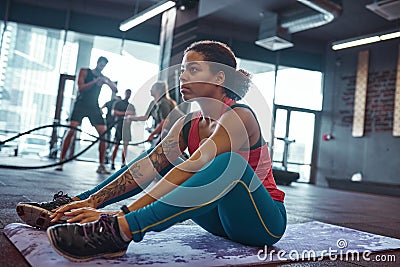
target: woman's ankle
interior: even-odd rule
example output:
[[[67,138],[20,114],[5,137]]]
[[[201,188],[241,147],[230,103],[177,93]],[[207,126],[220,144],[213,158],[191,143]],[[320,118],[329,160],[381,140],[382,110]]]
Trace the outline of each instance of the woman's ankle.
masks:
[[[121,236],[124,240],[124,241],[128,241],[127,242],[132,240],[132,235],[128,224],[124,216],[121,216],[117,218]]]

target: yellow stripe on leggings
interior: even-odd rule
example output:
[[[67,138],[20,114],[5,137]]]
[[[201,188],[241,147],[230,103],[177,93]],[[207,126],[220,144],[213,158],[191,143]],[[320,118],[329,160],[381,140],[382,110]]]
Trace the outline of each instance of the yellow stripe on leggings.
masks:
[[[270,235],[275,238],[280,238],[283,236],[281,235],[279,236],[272,233],[268,228],[263,220],[259,211],[257,207],[253,197],[252,198],[251,192],[248,187],[244,182],[240,180],[235,180],[240,183],[245,187],[249,194],[251,200],[258,216],[263,226],[269,235]]]
[[[271,232],[266,225],[263,220],[259,211],[251,194],[251,192],[248,187],[243,181],[239,180],[235,180],[224,190],[217,196],[213,199],[201,205],[184,210],[175,214],[155,223],[145,227],[143,229],[132,232],[131,231],[132,235],[139,233],[144,232],[150,228],[156,226],[173,218],[180,215],[190,211],[198,209],[207,205],[211,203],[220,198],[220,196],[224,194],[224,193],[232,188],[235,184],[239,183],[243,185],[246,189],[249,194],[251,200],[258,216],[261,222],[267,233],[271,236],[275,238],[280,238],[283,236],[281,235],[276,235]]]

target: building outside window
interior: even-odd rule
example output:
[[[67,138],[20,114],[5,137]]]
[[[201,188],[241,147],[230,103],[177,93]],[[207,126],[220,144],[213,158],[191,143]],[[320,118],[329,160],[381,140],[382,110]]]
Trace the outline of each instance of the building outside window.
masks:
[[[68,31],[58,30],[11,22],[7,22],[7,26],[4,30],[4,24],[1,20],[1,25],[0,88],[0,135],[8,137],[36,127],[53,123],[60,76],[60,74],[76,75],[81,67],[94,68],[98,57],[105,56],[111,61],[104,71],[105,75],[118,83],[119,95],[123,95],[124,91],[129,88],[136,92],[151,78],[157,77],[158,65],[159,47],[155,45],[125,40],[122,47],[122,40],[114,38],[86,35]],[[77,89],[74,81],[66,81],[63,106],[60,122],[64,124],[69,117],[76,95]],[[101,92],[99,102],[100,106],[111,98],[111,90],[106,89]],[[97,135],[97,133],[86,119],[82,124],[82,130]],[[85,154],[85,159],[97,160],[97,147]],[[148,100],[144,99],[136,105],[140,113],[152,98],[149,93]],[[50,138],[52,130],[48,128],[33,133]],[[82,149],[88,144],[84,142],[78,142],[77,149]],[[60,130],[58,134],[62,137],[64,130]],[[85,135],[81,139],[86,139]]]

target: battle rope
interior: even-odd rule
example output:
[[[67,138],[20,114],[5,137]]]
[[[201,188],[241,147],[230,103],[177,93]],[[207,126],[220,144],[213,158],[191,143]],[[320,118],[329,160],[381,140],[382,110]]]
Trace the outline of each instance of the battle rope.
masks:
[[[96,138],[90,145],[72,157],[68,159],[64,160],[60,162],[44,165],[36,166],[22,166],[6,165],[0,164],[0,168],[17,169],[33,169],[48,168],[57,166],[71,161],[75,159],[84,153],[92,147],[96,143],[100,140],[106,142],[114,144],[120,144],[116,142],[108,141],[102,137],[108,132],[106,131],[97,137],[97,136],[87,133],[76,127],[70,125],[54,124],[48,125],[40,126],[16,135],[3,141],[0,141],[0,145],[3,145],[9,142],[22,136],[41,129],[53,127],[63,127],[73,129],[80,132],[84,133],[92,137]],[[147,142],[147,140],[139,142],[133,143],[130,142],[129,145],[138,145]],[[115,121],[114,125],[117,123]]]

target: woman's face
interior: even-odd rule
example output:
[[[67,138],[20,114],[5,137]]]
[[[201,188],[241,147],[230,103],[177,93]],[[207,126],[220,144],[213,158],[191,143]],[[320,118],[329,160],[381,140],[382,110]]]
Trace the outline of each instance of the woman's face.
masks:
[[[184,101],[189,101],[194,98],[203,97],[217,98],[220,94],[220,90],[223,88],[218,85],[217,75],[212,73],[210,66],[207,62],[204,61],[204,57],[200,52],[190,51],[184,55],[181,66],[180,85],[180,90],[182,97]]]

